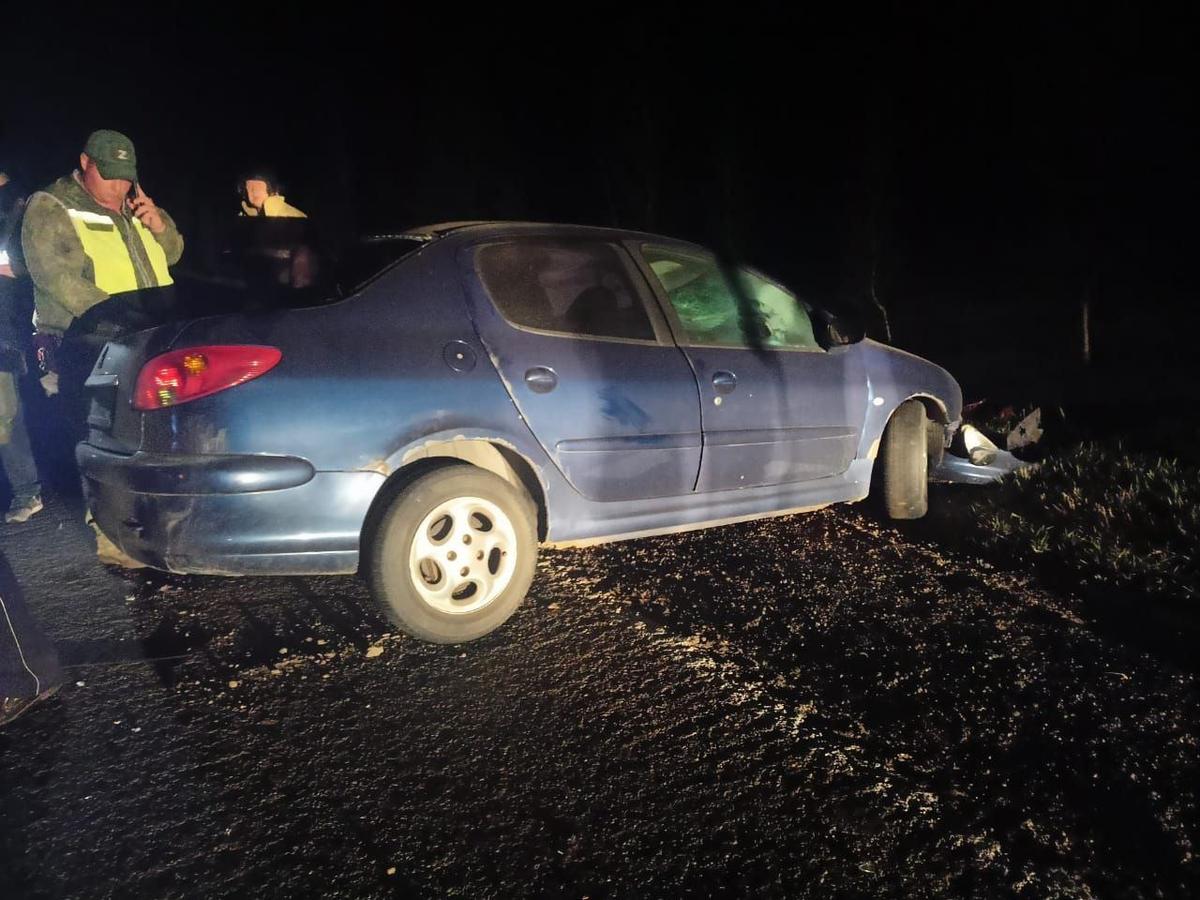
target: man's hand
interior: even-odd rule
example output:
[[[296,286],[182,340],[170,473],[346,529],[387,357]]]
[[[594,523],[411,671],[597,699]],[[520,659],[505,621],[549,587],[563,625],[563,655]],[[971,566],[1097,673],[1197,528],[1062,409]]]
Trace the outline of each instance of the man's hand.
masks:
[[[42,376],[39,381],[47,397],[51,397],[59,393],[59,378],[57,372],[51,372]]]
[[[166,229],[166,223],[152,199],[146,195],[139,184],[135,184],[136,194],[135,198],[129,201],[131,212],[141,221],[144,226],[154,234],[162,234]]]

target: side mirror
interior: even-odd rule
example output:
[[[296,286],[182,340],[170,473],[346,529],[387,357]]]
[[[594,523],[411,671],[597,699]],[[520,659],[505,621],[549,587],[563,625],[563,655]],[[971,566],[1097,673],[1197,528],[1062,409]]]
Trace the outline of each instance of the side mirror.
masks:
[[[818,340],[826,350],[839,346],[845,346],[855,344],[862,341],[866,335],[864,326],[856,319],[846,316],[839,316],[824,310],[818,310],[817,315],[822,326],[819,330]]]

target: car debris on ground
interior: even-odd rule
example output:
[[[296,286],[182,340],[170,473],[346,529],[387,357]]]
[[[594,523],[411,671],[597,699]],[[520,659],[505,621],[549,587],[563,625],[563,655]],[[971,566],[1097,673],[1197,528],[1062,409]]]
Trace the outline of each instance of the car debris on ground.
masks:
[[[1005,449],[1000,448],[981,428],[966,422],[959,429],[942,461],[931,473],[931,480],[944,483],[977,484],[990,483],[1019,470],[1031,467],[1036,464],[1017,457],[1013,451],[1024,451],[1037,445],[1043,439],[1042,414],[1040,406],[1027,414],[1004,438]],[[964,404],[964,413],[978,412],[987,401]]]

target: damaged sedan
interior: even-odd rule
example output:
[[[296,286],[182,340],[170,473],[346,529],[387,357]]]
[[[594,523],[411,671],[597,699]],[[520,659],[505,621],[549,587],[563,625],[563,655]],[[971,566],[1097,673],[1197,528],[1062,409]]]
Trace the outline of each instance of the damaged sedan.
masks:
[[[492,222],[439,225],[376,241],[377,271],[335,301],[305,308],[212,316],[149,328],[107,345],[89,378],[89,437],[76,448],[92,512],[102,531],[135,560],[169,572],[213,574],[362,574],[389,618],[413,636],[447,644],[475,639],[498,628],[519,606],[533,578],[538,545],[580,545],[705,527],[862,500],[874,489],[888,515],[905,520],[926,513],[929,481],[960,424],[961,388],[947,372],[926,360],[876,342],[757,271],[729,265],[704,247],[655,235],[586,227]]]

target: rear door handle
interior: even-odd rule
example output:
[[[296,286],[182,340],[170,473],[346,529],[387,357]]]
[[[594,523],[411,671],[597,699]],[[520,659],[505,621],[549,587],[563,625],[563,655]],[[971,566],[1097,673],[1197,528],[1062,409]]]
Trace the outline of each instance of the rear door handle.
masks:
[[[551,391],[557,386],[558,378],[555,372],[547,367],[537,366],[526,371],[524,378],[529,389],[536,393],[547,393]]]
[[[715,392],[719,395],[727,394],[731,392],[735,389],[737,382],[735,374],[729,371],[719,370],[713,373],[712,378],[712,382]]]

